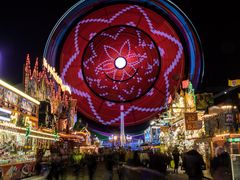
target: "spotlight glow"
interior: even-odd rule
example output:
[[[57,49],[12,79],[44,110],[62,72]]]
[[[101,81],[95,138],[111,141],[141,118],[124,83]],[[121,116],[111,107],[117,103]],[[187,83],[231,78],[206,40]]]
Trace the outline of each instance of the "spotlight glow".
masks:
[[[114,64],[115,63],[116,68],[121,69],[122,69],[126,66],[127,62],[125,58],[121,57],[119,57],[115,60]]]

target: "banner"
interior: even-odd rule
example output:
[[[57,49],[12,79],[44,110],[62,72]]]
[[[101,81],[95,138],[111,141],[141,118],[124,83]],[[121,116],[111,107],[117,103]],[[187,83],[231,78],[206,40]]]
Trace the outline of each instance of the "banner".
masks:
[[[182,83],[182,87],[183,89],[187,89],[189,86],[190,81],[188,80],[183,80]]]
[[[235,79],[237,80],[228,80],[228,86],[232,86],[232,87],[240,85],[240,79]]]
[[[197,112],[187,112],[189,113],[185,113],[185,122],[186,130],[197,130],[202,128],[202,121],[198,121],[198,116]]]
[[[196,109],[199,110],[206,110],[208,107],[213,105],[214,103],[213,94],[211,93],[204,93],[200,94],[196,94]]]

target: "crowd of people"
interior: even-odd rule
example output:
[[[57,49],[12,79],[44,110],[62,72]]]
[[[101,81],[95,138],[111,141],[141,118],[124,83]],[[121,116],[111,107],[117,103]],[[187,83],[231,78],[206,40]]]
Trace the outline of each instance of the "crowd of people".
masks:
[[[76,148],[71,151],[69,149],[66,151],[62,148],[51,148],[51,154],[50,171],[48,174],[47,179],[65,179],[70,170],[77,180],[80,176],[81,169],[86,168],[88,172],[89,179],[92,180],[96,171],[98,165],[100,164],[105,167],[108,175],[107,179],[112,180],[115,168],[119,179],[128,179],[135,173],[134,177],[137,177],[136,171],[140,177],[146,176],[146,174],[151,174],[162,179],[168,174],[168,170],[172,168],[174,173],[179,173],[179,169],[184,170],[190,180],[199,180],[204,178],[203,172],[206,168],[206,166],[202,156],[197,150],[193,149],[181,154],[176,146],[173,150],[174,151],[162,153],[158,151],[147,150],[133,151],[129,149],[119,148],[115,149],[109,148],[102,148],[97,151],[99,152],[94,151],[80,152],[79,148]],[[213,179],[220,180],[231,180],[231,170],[230,155],[222,148],[216,149],[216,156],[211,161],[211,166],[210,171]],[[37,162],[36,169],[38,169],[38,173],[41,173],[38,165],[41,164]],[[41,158],[37,161],[40,162]]]

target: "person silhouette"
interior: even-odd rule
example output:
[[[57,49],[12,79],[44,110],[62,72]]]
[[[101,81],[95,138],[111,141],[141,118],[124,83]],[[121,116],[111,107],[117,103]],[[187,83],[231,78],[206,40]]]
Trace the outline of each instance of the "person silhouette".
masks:
[[[177,147],[176,146],[172,153],[173,158],[174,162],[174,166],[175,164],[174,169],[174,173],[178,173],[179,161],[180,157],[179,159],[180,155],[179,151]]]
[[[215,157],[211,160],[210,165],[210,171],[213,178],[214,179],[219,180],[217,179],[226,180],[230,180],[232,179],[231,170],[231,162],[229,153],[225,151],[223,147],[217,147],[215,150]]]
[[[189,180],[201,180],[203,178],[203,174],[202,170],[205,169],[205,164],[202,156],[197,150],[193,149],[184,154],[183,159],[183,168],[185,169],[187,176],[188,174]]]

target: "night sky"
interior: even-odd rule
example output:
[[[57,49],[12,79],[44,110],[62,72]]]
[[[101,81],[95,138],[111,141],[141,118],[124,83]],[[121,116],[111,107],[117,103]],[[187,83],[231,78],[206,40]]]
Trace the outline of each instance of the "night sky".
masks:
[[[53,27],[58,20],[65,12],[69,8],[77,2],[77,0],[63,0],[55,1],[43,0],[39,1],[35,0],[31,1],[12,1],[8,0],[1,2],[0,8],[0,78],[14,84],[20,83],[22,79],[23,64],[27,53],[29,53],[32,60],[37,57],[42,58],[43,50],[48,37]],[[239,17],[239,7],[236,0],[223,1],[207,0],[173,0],[173,2],[181,8],[193,23],[197,30],[201,39],[205,58],[205,73],[202,85],[199,87],[201,88],[217,86],[227,86],[227,79],[240,79],[240,29],[239,25],[240,21]]]

